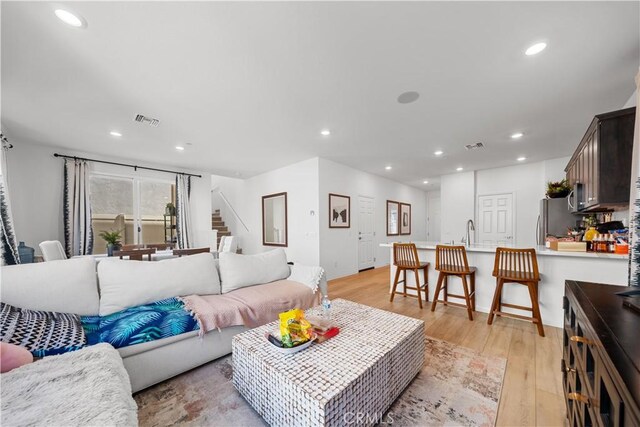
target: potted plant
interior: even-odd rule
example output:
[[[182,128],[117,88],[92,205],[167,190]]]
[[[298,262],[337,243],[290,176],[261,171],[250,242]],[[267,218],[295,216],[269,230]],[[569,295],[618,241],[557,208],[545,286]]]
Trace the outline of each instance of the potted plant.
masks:
[[[566,179],[555,182],[551,181],[547,183],[547,189],[546,194],[547,198],[563,198],[568,196],[571,191],[571,187]]]
[[[102,230],[99,235],[101,238],[107,242],[107,253],[109,257],[113,256],[113,250],[119,250],[121,246],[121,241],[120,243],[121,235],[121,231],[115,230],[108,231]]]
[[[166,204],[165,210],[165,214],[168,215],[174,216],[175,214],[175,205],[171,202],[170,202]]]

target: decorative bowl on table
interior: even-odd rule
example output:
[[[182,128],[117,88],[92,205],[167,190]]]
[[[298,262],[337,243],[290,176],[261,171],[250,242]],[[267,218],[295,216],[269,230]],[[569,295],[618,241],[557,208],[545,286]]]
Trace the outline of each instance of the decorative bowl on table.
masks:
[[[294,354],[299,352],[311,346],[311,345],[317,337],[317,333],[312,333],[311,338],[307,341],[301,344],[289,348],[285,347],[280,347],[272,343],[268,338],[270,334],[267,331],[265,334],[265,338],[272,348],[281,353],[286,354]]]

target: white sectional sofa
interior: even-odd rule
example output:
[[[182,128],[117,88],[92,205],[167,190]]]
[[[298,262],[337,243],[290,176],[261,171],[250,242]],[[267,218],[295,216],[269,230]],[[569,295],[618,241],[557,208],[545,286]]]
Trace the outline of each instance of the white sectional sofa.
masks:
[[[287,269],[285,251],[279,250],[266,255],[267,261],[258,256],[229,254],[229,259],[214,260],[212,254],[202,254],[167,261],[130,261],[114,260],[100,261],[97,270],[95,261],[90,257],[15,266],[2,267],[0,279],[2,283],[0,301],[20,308],[71,313],[82,315],[102,315],[114,312],[121,308],[144,304],[165,298],[208,292],[212,294],[232,295],[236,286],[243,287],[254,284],[263,287],[280,287],[280,280],[262,284],[276,273],[283,275],[283,262]],[[135,392],[230,353],[232,336],[245,330],[245,326],[238,325],[210,331],[200,337],[196,331],[118,349],[131,380],[132,391]],[[326,294],[326,282],[323,277],[320,283],[320,291],[313,295],[314,305],[322,294]],[[313,293],[309,286],[299,283],[294,292]],[[259,295],[266,295],[261,304],[270,304],[268,293],[263,290]],[[281,299],[272,303],[282,307],[287,305]]]

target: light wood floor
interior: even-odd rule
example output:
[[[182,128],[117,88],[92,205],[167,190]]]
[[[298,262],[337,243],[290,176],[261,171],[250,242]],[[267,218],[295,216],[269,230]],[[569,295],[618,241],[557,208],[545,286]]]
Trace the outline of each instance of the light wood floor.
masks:
[[[439,304],[435,312],[431,312],[428,306],[420,310],[416,299],[397,295],[393,303],[389,303],[389,268],[385,267],[334,280],[329,282],[329,294],[331,299],[341,298],[424,320],[427,335],[469,348],[488,355],[498,355],[508,360],[499,407],[497,426],[565,426],[565,407],[561,379],[560,367],[562,338],[561,329],[545,326],[546,337],[539,337],[533,323],[497,317],[491,326],[486,324],[487,314],[474,312],[474,321],[469,321],[465,310],[461,308],[445,307]],[[435,286],[436,276],[430,270],[430,286]],[[494,283],[479,283],[475,286],[495,286]]]

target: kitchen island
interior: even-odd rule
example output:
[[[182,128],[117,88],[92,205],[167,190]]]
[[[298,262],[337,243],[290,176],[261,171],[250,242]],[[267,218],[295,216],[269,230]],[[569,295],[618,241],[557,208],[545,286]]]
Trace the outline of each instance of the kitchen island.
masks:
[[[562,328],[563,317],[562,308],[565,280],[605,283],[615,285],[627,285],[628,279],[629,255],[582,252],[559,252],[540,246],[536,248],[541,279],[538,290],[540,307],[543,324]],[[477,267],[476,280],[476,311],[488,313],[490,308],[495,289],[496,281],[492,274],[496,247],[481,245],[471,245],[466,248],[469,265]],[[429,274],[429,301],[432,302],[437,282],[438,273],[435,269],[435,250],[437,242],[413,242],[417,246],[419,259],[430,263]],[[531,305],[527,288],[517,284],[505,284],[502,294],[504,302],[527,306]],[[392,287],[395,273],[392,243],[385,243],[380,246],[389,248],[390,260],[390,292]],[[462,294],[462,287],[459,279],[449,278],[449,293]],[[530,315],[530,312],[524,312],[503,307],[503,311],[511,311],[518,314]],[[410,286],[416,284],[412,274],[407,274],[407,281]],[[402,284],[398,284],[398,290],[402,290]],[[438,305],[437,309],[441,309],[443,305]],[[429,304],[425,309],[431,309]]]

